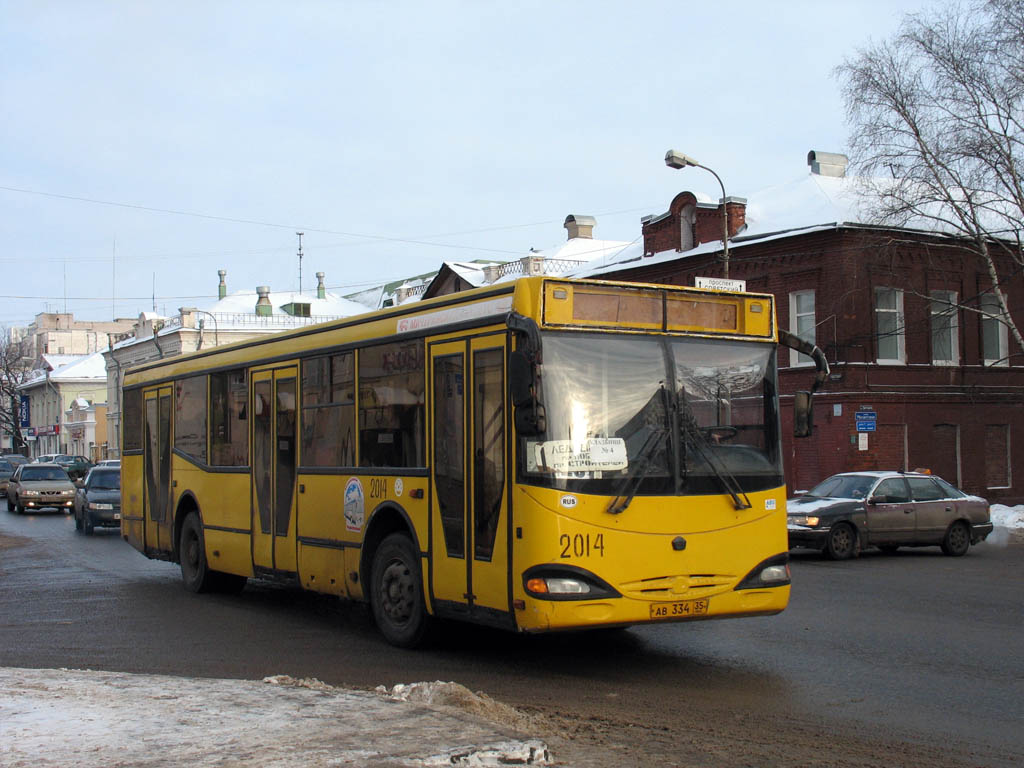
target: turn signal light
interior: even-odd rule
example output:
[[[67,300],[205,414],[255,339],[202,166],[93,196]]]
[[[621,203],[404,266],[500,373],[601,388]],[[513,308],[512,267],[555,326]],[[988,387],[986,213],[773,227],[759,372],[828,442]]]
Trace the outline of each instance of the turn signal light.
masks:
[[[548,588],[546,580],[542,578],[531,578],[526,583],[526,589],[533,594],[544,594],[548,593]]]

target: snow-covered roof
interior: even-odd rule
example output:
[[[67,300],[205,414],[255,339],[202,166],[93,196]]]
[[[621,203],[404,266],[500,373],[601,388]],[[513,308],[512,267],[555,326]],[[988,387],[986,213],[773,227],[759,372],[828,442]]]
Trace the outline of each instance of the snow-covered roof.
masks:
[[[746,208],[744,229],[729,240],[731,250],[748,244],[847,225],[872,225],[866,203],[864,181],[853,177],[830,177],[809,172],[791,181],[763,189],[749,196]],[[720,240],[706,242],[682,254],[672,249],[645,257],[642,238],[616,251],[607,251],[571,274],[575,277],[599,277],[605,273],[622,269],[642,260],[644,266],[720,251],[722,247]]]
[[[61,367],[77,361],[83,359],[86,355],[66,354],[59,354],[45,353],[40,356],[44,368],[53,371]]]
[[[268,297],[272,305],[274,315],[287,315],[283,307],[292,304],[309,304],[311,317],[336,318],[367,312],[367,306],[329,292],[321,299],[314,295],[289,291],[281,292],[271,291]],[[254,315],[258,296],[254,290],[241,290],[228,295],[202,310],[217,315]],[[218,326],[222,331],[226,327],[221,325],[218,318]]]
[[[46,380],[48,372],[50,381],[56,383],[74,381],[85,381],[92,380],[103,381],[107,378],[105,362],[103,352],[97,352],[89,355],[71,356],[73,361],[49,372],[45,369],[35,370],[17,389],[30,388]]]

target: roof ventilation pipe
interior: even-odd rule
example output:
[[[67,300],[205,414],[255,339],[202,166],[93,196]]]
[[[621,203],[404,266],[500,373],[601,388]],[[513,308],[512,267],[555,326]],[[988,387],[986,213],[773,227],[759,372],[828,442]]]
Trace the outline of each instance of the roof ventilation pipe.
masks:
[[[807,163],[811,168],[811,172],[816,175],[841,178],[846,176],[846,169],[849,161],[847,156],[843,154],[823,152],[811,150],[808,154],[807,159]]]
[[[270,290],[269,286],[257,286],[258,300],[255,307],[255,315],[262,317],[270,317],[273,313],[273,307],[269,297]]]

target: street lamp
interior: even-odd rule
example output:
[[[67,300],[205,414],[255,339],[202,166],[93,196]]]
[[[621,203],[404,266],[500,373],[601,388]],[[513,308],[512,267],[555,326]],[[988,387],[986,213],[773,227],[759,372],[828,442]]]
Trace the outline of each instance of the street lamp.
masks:
[[[721,179],[715,171],[701,164],[693,158],[674,150],[668,150],[665,156],[665,162],[668,167],[676,169],[683,169],[688,166],[701,168],[711,173],[720,184],[722,195],[723,223],[723,277],[728,279],[729,275],[728,224],[728,217],[726,195],[724,185]]]

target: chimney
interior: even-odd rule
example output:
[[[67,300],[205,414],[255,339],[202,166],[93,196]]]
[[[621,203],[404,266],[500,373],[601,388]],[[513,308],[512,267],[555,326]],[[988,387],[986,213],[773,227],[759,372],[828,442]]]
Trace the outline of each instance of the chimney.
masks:
[[[568,239],[570,240],[578,238],[593,239],[593,229],[596,224],[595,218],[591,216],[582,216],[569,214],[566,218],[563,226],[568,230]]]
[[[317,299],[326,299],[326,291],[324,282],[325,272],[317,272],[316,276],[318,280],[317,293]]]
[[[218,299],[222,299],[226,298],[227,290],[225,278],[226,276],[226,270],[220,269],[222,270],[218,270],[219,281],[218,292]]]
[[[273,313],[273,307],[269,298],[269,294],[270,290],[269,286],[257,286],[258,300],[255,307],[255,315],[263,317],[270,317]]]
[[[848,157],[843,154],[822,152],[813,150],[808,153],[807,159],[807,163],[811,168],[811,172],[816,175],[841,178],[845,176],[848,163]]]

